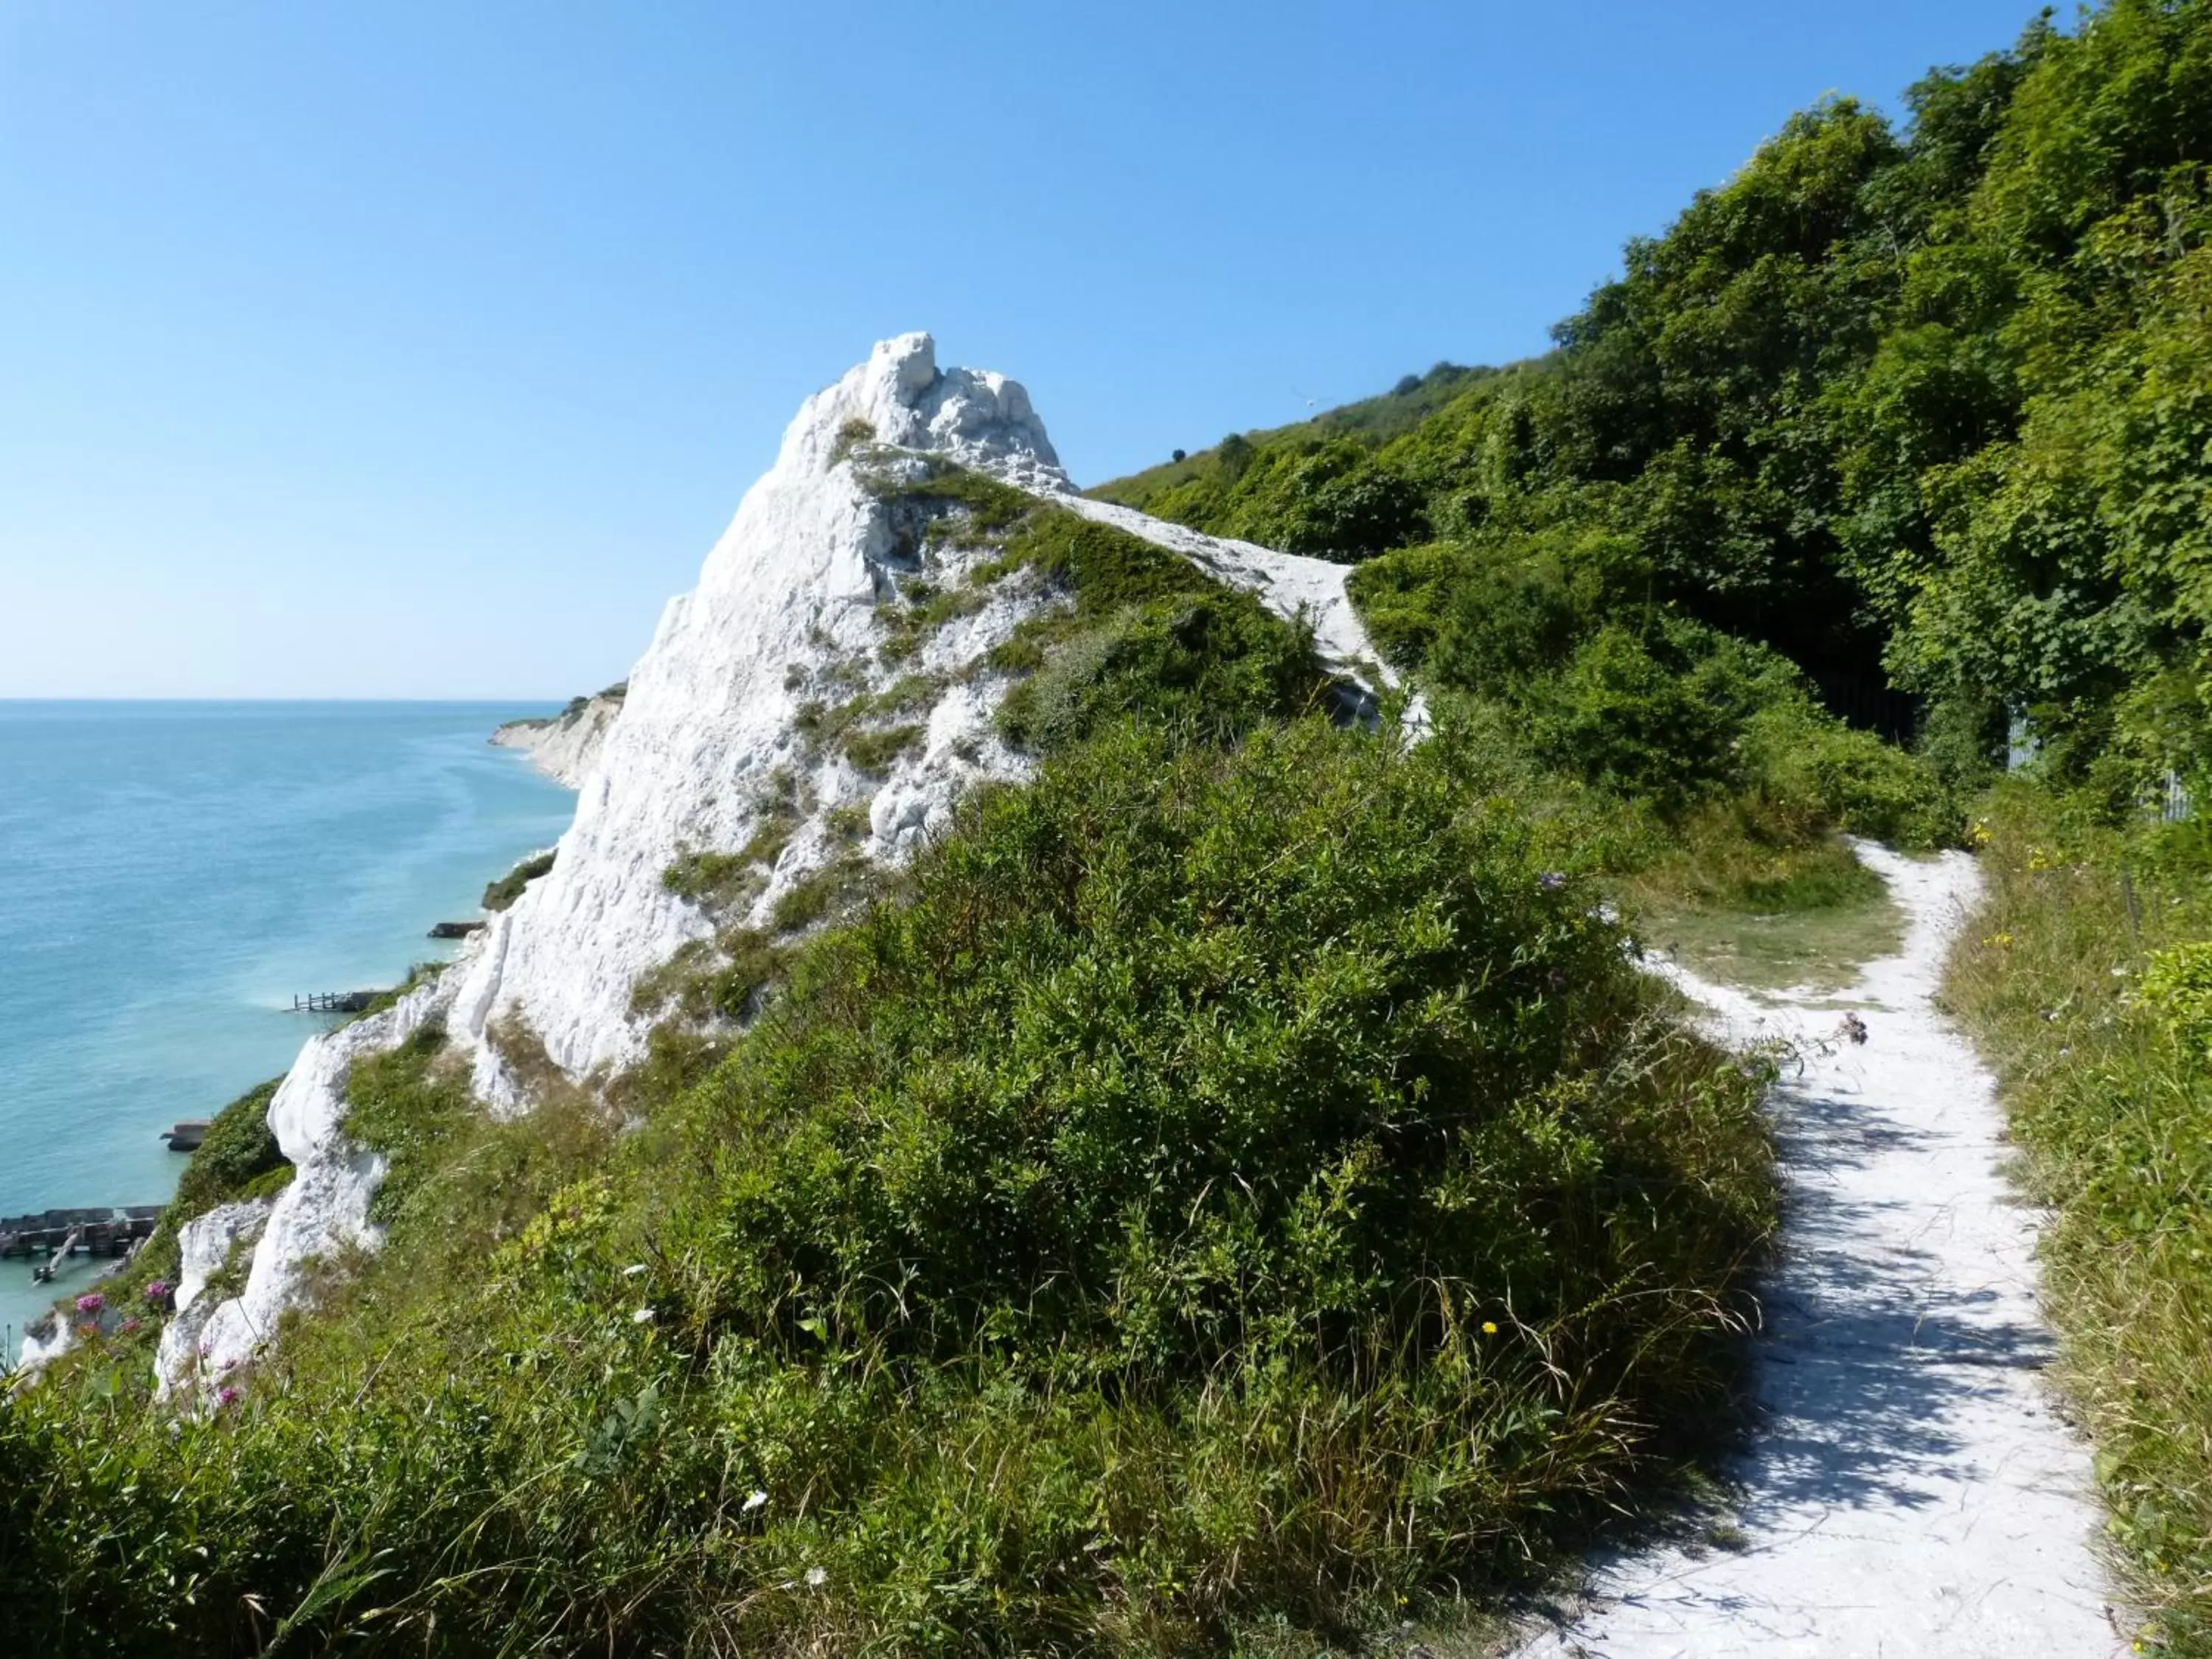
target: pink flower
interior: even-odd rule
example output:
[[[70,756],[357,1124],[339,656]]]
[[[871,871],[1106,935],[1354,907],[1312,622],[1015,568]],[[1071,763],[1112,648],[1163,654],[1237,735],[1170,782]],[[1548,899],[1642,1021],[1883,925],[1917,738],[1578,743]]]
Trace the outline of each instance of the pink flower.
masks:
[[[166,1304],[173,1288],[167,1281],[158,1279],[149,1283],[144,1288],[143,1295],[147,1300],[157,1304]]]
[[[226,1385],[218,1389],[216,1398],[216,1404],[219,1409],[229,1407],[240,1398],[240,1391],[234,1386]]]
[[[106,1304],[105,1297],[97,1291],[77,1297],[75,1306],[79,1313],[88,1316],[95,1316],[104,1310]]]
[[[118,1334],[127,1335],[134,1334],[143,1327],[143,1322],[135,1316],[125,1319],[118,1328]]]

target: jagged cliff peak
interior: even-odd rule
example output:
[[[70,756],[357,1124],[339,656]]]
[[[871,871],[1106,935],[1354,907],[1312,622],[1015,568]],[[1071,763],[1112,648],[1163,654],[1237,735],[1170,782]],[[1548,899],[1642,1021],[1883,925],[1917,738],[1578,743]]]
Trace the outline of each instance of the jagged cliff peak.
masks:
[[[253,1353],[301,1294],[307,1261],[377,1237],[368,1208],[386,1164],[343,1132],[351,1063],[441,1021],[489,1110],[526,1111],[531,1092],[510,1062],[518,1040],[555,1071],[592,1086],[641,1058],[652,1012],[637,1000],[640,983],[687,951],[712,952],[732,926],[783,927],[782,902],[830,873],[900,860],[950,823],[952,803],[975,781],[1022,778],[1033,762],[1004,739],[994,715],[1019,673],[997,654],[1028,620],[1073,601],[1037,571],[997,571],[988,544],[927,532],[907,489],[950,463],[1164,549],[1310,628],[1316,655],[1343,682],[1373,691],[1387,681],[1344,594],[1345,568],[1206,536],[1073,495],[1042,423],[1020,383],[990,371],[939,368],[932,337],[918,331],[887,340],[798,410],[771,468],[749,489],[690,593],[671,601],[580,778],[576,816],[549,871],[470,941],[452,969],[386,1012],[309,1042],[270,1105],[270,1121],[299,1175],[271,1207],[242,1295],[209,1308],[202,1297],[162,1344],[164,1386],[213,1382]],[[961,593],[925,630],[912,627],[927,596]],[[710,899],[687,873],[731,875]],[[824,720],[842,716],[842,740],[824,740]]]

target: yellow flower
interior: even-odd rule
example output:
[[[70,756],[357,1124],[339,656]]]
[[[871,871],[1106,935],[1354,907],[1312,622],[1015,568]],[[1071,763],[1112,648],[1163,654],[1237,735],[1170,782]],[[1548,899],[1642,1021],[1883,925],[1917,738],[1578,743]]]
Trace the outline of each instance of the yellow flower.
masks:
[[[1486,1334],[1496,1334],[1499,1328],[1495,1322],[1485,1321],[1482,1324],[1481,1328]]]

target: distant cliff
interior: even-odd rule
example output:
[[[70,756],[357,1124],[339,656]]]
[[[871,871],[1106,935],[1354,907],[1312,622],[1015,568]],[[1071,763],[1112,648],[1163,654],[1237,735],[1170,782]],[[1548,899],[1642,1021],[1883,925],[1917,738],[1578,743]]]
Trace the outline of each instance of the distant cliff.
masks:
[[[565,786],[577,788],[597,757],[614,720],[623,708],[628,684],[621,682],[593,696],[575,697],[555,717],[513,720],[496,728],[489,740],[495,744],[526,750],[535,766]]]

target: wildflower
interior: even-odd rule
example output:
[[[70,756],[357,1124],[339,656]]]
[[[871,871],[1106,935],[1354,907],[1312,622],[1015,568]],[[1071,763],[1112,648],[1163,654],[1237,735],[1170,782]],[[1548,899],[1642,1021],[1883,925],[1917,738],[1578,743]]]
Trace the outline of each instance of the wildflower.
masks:
[[[1485,1334],[1497,1334],[1500,1327],[1493,1321],[1484,1321],[1481,1325],[1481,1329]]]
[[[118,1334],[128,1336],[134,1334],[143,1327],[143,1322],[137,1316],[131,1316],[125,1320],[118,1328]]]
[[[79,1313],[89,1316],[96,1315],[104,1310],[106,1304],[104,1295],[96,1291],[77,1297],[75,1306]]]
[[[1558,871],[1547,871],[1539,877],[1539,886],[1546,892],[1556,892],[1561,890],[1567,885],[1568,878],[1565,873]]]
[[[642,1306],[635,1310],[629,1316],[633,1324],[644,1325],[653,1321],[655,1316],[653,1309],[649,1306]]]
[[[2008,932],[2001,932],[1984,938],[1983,943],[1986,946],[2002,950],[2009,949],[2014,943],[2014,936]]]
[[[826,1583],[826,1571],[819,1566],[809,1567],[805,1576],[805,1582],[809,1588],[819,1588]]]
[[[218,1409],[226,1408],[234,1404],[240,1398],[240,1392],[235,1386],[225,1385],[218,1389],[216,1398],[216,1403]]]
[[[768,1501],[768,1493],[763,1490],[756,1489],[749,1495],[741,1506],[741,1513],[750,1513],[764,1506]]]
[[[148,1301],[157,1304],[166,1304],[173,1289],[167,1280],[157,1279],[150,1282],[144,1287],[143,1295]]]

